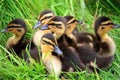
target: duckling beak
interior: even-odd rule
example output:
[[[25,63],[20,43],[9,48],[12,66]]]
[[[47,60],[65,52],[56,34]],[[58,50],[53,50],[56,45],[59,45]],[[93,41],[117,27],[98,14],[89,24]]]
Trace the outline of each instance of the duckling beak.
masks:
[[[43,26],[42,25],[41,30],[45,30],[48,29],[48,25],[47,24]]]
[[[81,25],[82,23],[83,25],[83,21],[76,20],[79,22],[77,23]]]
[[[0,31],[1,32],[7,32],[8,31],[7,28],[8,27],[5,28],[1,30]]]
[[[63,56],[63,52],[60,50],[58,46],[55,46],[54,53],[55,51],[58,55]]]
[[[41,21],[37,21],[39,22],[36,22],[35,26],[33,28],[35,29],[39,27],[40,25],[41,27]]]
[[[113,24],[113,28],[120,28],[120,25],[117,24]]]

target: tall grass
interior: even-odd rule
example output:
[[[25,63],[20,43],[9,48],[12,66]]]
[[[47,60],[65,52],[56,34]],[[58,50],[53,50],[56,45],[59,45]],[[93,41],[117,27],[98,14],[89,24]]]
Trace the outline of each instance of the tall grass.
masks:
[[[0,23],[0,29],[4,28],[9,21],[15,18],[21,18],[25,20],[27,25],[28,31],[27,29],[27,34],[24,39],[28,39],[32,37],[33,32],[32,27],[35,23],[37,20],[38,15],[39,17],[40,12],[46,9],[50,9],[51,10],[57,15],[63,16],[68,15],[72,15],[76,17],[77,19],[82,20],[85,22],[86,27],[85,31],[90,31],[88,32],[94,33],[93,30],[93,24],[95,16],[105,15],[106,16],[110,17],[114,22],[119,23],[120,21],[119,16],[120,18],[120,13],[119,4],[116,3],[111,0],[105,0],[107,1],[101,0],[95,0],[97,1],[91,0],[43,0],[1,0],[0,3],[0,18],[1,16]],[[27,64],[25,61],[20,59],[16,56],[11,55],[11,58],[13,61],[9,61],[6,56],[6,52],[8,53],[6,49],[5,48],[6,40],[12,35],[9,33],[0,33],[0,79],[9,80],[9,79],[20,80],[47,80],[45,79],[53,80],[57,78],[55,76],[46,74],[46,72],[42,63]],[[67,77],[68,79],[73,80],[118,80],[120,77],[120,59],[119,61],[120,55],[120,37],[120,30],[113,30],[115,31],[111,31],[109,34],[115,41],[117,48],[116,52],[115,59],[110,68],[106,70],[100,70],[100,72],[98,73],[94,73],[90,74],[85,71],[81,72],[74,72],[64,73]],[[13,60],[14,61],[17,63],[17,65],[14,65]],[[80,25],[79,28],[81,28]]]

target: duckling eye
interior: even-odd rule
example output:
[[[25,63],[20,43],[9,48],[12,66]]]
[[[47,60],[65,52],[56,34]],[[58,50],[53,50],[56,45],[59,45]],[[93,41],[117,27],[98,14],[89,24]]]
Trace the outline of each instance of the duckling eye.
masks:
[[[52,33],[53,34],[54,34],[53,30]]]
[[[8,31],[12,31],[10,28]]]
[[[104,29],[106,27],[101,27],[101,29]]]

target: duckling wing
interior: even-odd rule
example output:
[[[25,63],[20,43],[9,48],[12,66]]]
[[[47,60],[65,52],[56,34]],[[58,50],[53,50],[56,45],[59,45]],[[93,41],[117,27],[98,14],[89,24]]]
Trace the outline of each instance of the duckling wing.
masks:
[[[17,49],[21,49],[21,52],[17,55],[21,58],[24,59],[24,60],[29,62],[30,57],[31,58],[35,60],[36,61],[40,61],[40,56],[41,56],[39,51],[38,50],[38,49],[34,44],[32,41],[28,40],[26,41],[25,41],[21,44],[23,45],[19,45],[21,46]]]
[[[32,59],[38,62],[40,62],[41,57],[41,53],[39,52],[37,47],[32,48],[34,47],[30,48],[32,49],[27,48],[23,50],[21,54],[18,55],[18,56],[28,62],[30,62],[30,59]]]
[[[94,66],[91,65],[91,62],[96,64],[94,65],[98,65],[96,66],[100,68],[105,68],[109,66],[112,62],[114,58],[114,56],[104,57],[102,57],[97,54],[95,54],[97,53],[88,47],[86,46],[79,46],[81,47],[77,47],[76,50],[78,51],[79,55],[79,56],[81,60],[84,64],[85,65],[89,64],[90,65],[92,70],[94,70]]]
[[[88,47],[90,46],[81,45],[83,46],[76,46],[76,50],[78,53],[80,58],[84,64],[88,64],[90,61],[94,61],[95,57],[96,59],[96,54],[93,50]]]
[[[21,48],[24,49],[25,49],[27,45],[30,45],[31,49],[33,47],[34,49],[35,45],[32,40],[27,40],[23,42],[22,41]]]
[[[84,64],[82,62],[79,57],[78,53],[76,51],[73,47],[66,47],[63,51],[62,49],[64,58],[61,59],[63,66],[63,71],[70,70],[72,69],[73,71],[79,69],[80,70],[84,70],[85,68]]]
[[[75,35],[79,43],[87,42],[86,43],[92,42],[96,42],[97,40],[96,36],[93,35],[93,34],[85,32],[81,32]]]

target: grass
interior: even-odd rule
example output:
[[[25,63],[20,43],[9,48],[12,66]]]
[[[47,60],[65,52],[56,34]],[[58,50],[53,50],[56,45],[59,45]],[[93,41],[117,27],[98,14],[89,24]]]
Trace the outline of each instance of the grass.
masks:
[[[86,0],[42,0],[28,0],[30,1],[24,0],[1,0],[0,3],[0,14],[1,17],[0,22],[0,29],[4,28],[9,21],[15,18],[21,18],[25,20],[27,25],[28,31],[27,29],[27,34],[24,39],[28,39],[32,37],[33,30],[32,29],[32,28],[37,20],[36,18],[39,16],[40,12],[46,9],[50,9],[51,10],[57,15],[63,16],[68,15],[72,15],[76,17],[77,19],[82,20],[85,22],[86,28],[84,31],[88,31],[92,33],[93,33],[93,28],[94,16],[99,16],[104,15],[109,17],[114,21],[112,22],[119,23],[120,21],[120,12],[119,5],[117,2],[117,0],[113,2],[112,0],[105,0],[107,1],[99,0],[95,0],[97,1],[91,0],[92,1]],[[18,80],[52,80],[56,79],[56,77],[52,75],[47,75],[45,72],[43,64],[41,63],[28,64],[24,61],[20,59],[16,56],[11,55],[11,61],[8,60],[6,56],[6,52],[10,54],[5,48],[6,40],[12,35],[8,33],[2,34],[4,33],[0,33],[0,79],[9,80],[9,79]],[[72,72],[64,73],[67,77],[68,79],[73,80],[118,80],[120,77],[120,53],[120,37],[120,29],[112,31],[109,34],[115,41],[117,48],[115,55],[115,59],[110,67],[106,70],[100,70],[100,73],[94,73],[90,74],[85,71],[81,72]],[[13,61],[15,61],[17,65],[14,65]],[[80,25],[79,28],[81,28]]]

